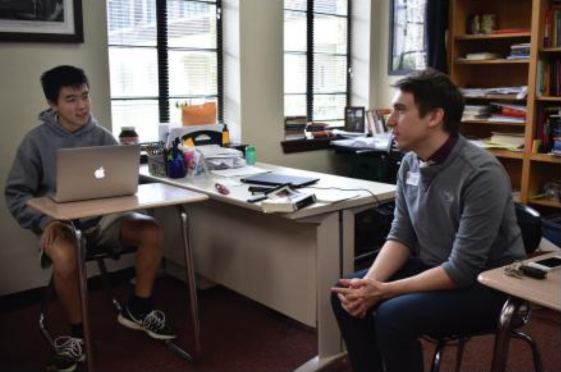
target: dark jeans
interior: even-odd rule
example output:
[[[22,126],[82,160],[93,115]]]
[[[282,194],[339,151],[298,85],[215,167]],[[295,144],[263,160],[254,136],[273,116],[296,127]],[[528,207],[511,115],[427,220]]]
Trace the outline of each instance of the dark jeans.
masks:
[[[469,288],[407,294],[383,301],[363,319],[354,318],[342,308],[336,294],[331,297],[332,307],[348,350],[349,357],[355,372],[422,372],[424,364],[420,336],[426,335],[436,338],[458,334],[482,331],[495,331],[499,314],[505,300],[505,296],[478,283]],[[416,275],[430,268],[417,259],[410,259],[389,281]],[[350,275],[349,278],[362,277],[366,274],[367,269]]]

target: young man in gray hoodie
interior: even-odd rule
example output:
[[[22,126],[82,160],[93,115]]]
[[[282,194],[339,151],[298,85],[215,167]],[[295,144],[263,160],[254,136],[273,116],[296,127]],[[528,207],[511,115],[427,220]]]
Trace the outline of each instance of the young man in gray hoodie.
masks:
[[[20,145],[6,183],[5,196],[9,210],[22,228],[30,229],[40,237],[41,262],[44,267],[52,264],[55,289],[66,312],[72,335],[56,338],[57,353],[46,369],[52,371],[73,371],[79,362],[84,361],[82,320],[80,304],[75,240],[68,224],[61,221],[54,220],[28,207],[26,203],[29,199],[54,193],[56,188],[55,169],[57,150],[63,148],[116,145],[117,141],[108,130],[100,126],[91,114],[90,84],[83,70],[72,66],[58,66],[44,73],[41,78],[42,87],[50,108],[38,115],[42,123],[27,134]],[[116,250],[126,247],[137,247],[137,254],[135,263],[136,279],[134,294],[118,317],[118,322],[128,328],[145,331],[149,336],[158,339],[171,339],[177,337],[160,310],[152,310],[151,299],[153,286],[163,252],[162,233],[156,221],[149,217],[136,212],[81,220],[80,224],[89,242],[106,246]]]
[[[341,279],[337,288],[333,288],[332,305],[342,333],[354,371],[423,372],[423,354],[419,337],[426,335],[436,337],[494,329],[505,299],[503,295],[478,283],[477,276],[482,271],[510,263],[525,256],[521,233],[516,220],[509,178],[499,161],[488,152],[475,146],[458,134],[464,103],[462,94],[446,75],[430,70],[410,74],[393,85],[398,89],[393,101],[393,111],[388,121],[398,148],[407,152],[398,173],[395,215],[387,240],[370,269],[359,272],[346,279]]]

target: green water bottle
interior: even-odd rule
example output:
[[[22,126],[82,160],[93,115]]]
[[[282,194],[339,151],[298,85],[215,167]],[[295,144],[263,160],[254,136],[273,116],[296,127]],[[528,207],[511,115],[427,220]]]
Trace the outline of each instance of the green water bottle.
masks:
[[[256,150],[254,146],[246,146],[245,151],[245,155],[246,163],[249,165],[255,165],[256,161]]]

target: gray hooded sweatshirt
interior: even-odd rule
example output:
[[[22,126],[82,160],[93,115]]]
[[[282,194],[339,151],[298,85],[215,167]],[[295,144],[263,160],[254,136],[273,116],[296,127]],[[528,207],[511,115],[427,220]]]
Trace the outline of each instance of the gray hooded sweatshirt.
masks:
[[[91,116],[89,122],[82,128],[72,133],[68,131],[59,124],[57,115],[51,108],[38,114],[42,124],[30,131],[25,137],[19,147],[6,183],[5,192],[6,202],[9,210],[22,228],[30,229],[39,234],[52,219],[28,207],[26,203],[30,198],[43,196],[47,194],[53,194],[56,190],[56,164],[57,150],[61,148],[69,148],[114,145],[118,143],[111,133],[106,129],[97,124],[96,120]]]

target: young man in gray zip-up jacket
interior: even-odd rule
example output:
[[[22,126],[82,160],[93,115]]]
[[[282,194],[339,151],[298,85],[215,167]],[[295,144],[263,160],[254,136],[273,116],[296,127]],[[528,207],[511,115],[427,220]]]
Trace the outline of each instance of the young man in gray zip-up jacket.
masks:
[[[420,336],[427,335],[435,337],[494,329],[505,299],[503,295],[478,283],[477,276],[482,271],[510,263],[525,256],[522,238],[516,219],[508,176],[499,161],[486,151],[474,146],[457,133],[465,102],[461,93],[446,75],[430,70],[410,74],[393,85],[398,89],[393,102],[393,111],[388,120],[397,146],[407,152],[398,173],[395,215],[387,240],[370,269],[356,273],[349,278],[340,280],[339,287],[333,288],[332,304],[355,371],[422,372],[424,364]]]
[[[114,145],[118,143],[108,130],[100,126],[92,116],[88,80],[83,70],[70,66],[58,66],[44,73],[41,78],[43,89],[50,108],[40,114],[41,124],[26,135],[18,150],[6,183],[5,194],[8,208],[21,227],[31,230],[40,236],[42,264],[52,263],[55,290],[66,312],[72,336],[58,337],[55,341],[57,352],[53,360],[47,364],[47,371],[73,371],[79,362],[84,362],[82,314],[80,305],[75,238],[68,223],[51,219],[27,206],[27,201],[32,198],[54,193],[56,188],[55,169],[57,150],[61,148]],[[79,221],[88,242],[119,250],[123,247],[137,247],[137,256],[135,261],[136,279],[134,294],[118,317],[118,322],[131,329],[143,331],[155,339],[171,339],[176,337],[174,330],[167,324],[163,312],[152,309],[151,300],[153,286],[162,256],[163,246],[161,229],[153,218],[137,213],[127,213]],[[78,179],[75,187],[80,187]]]

